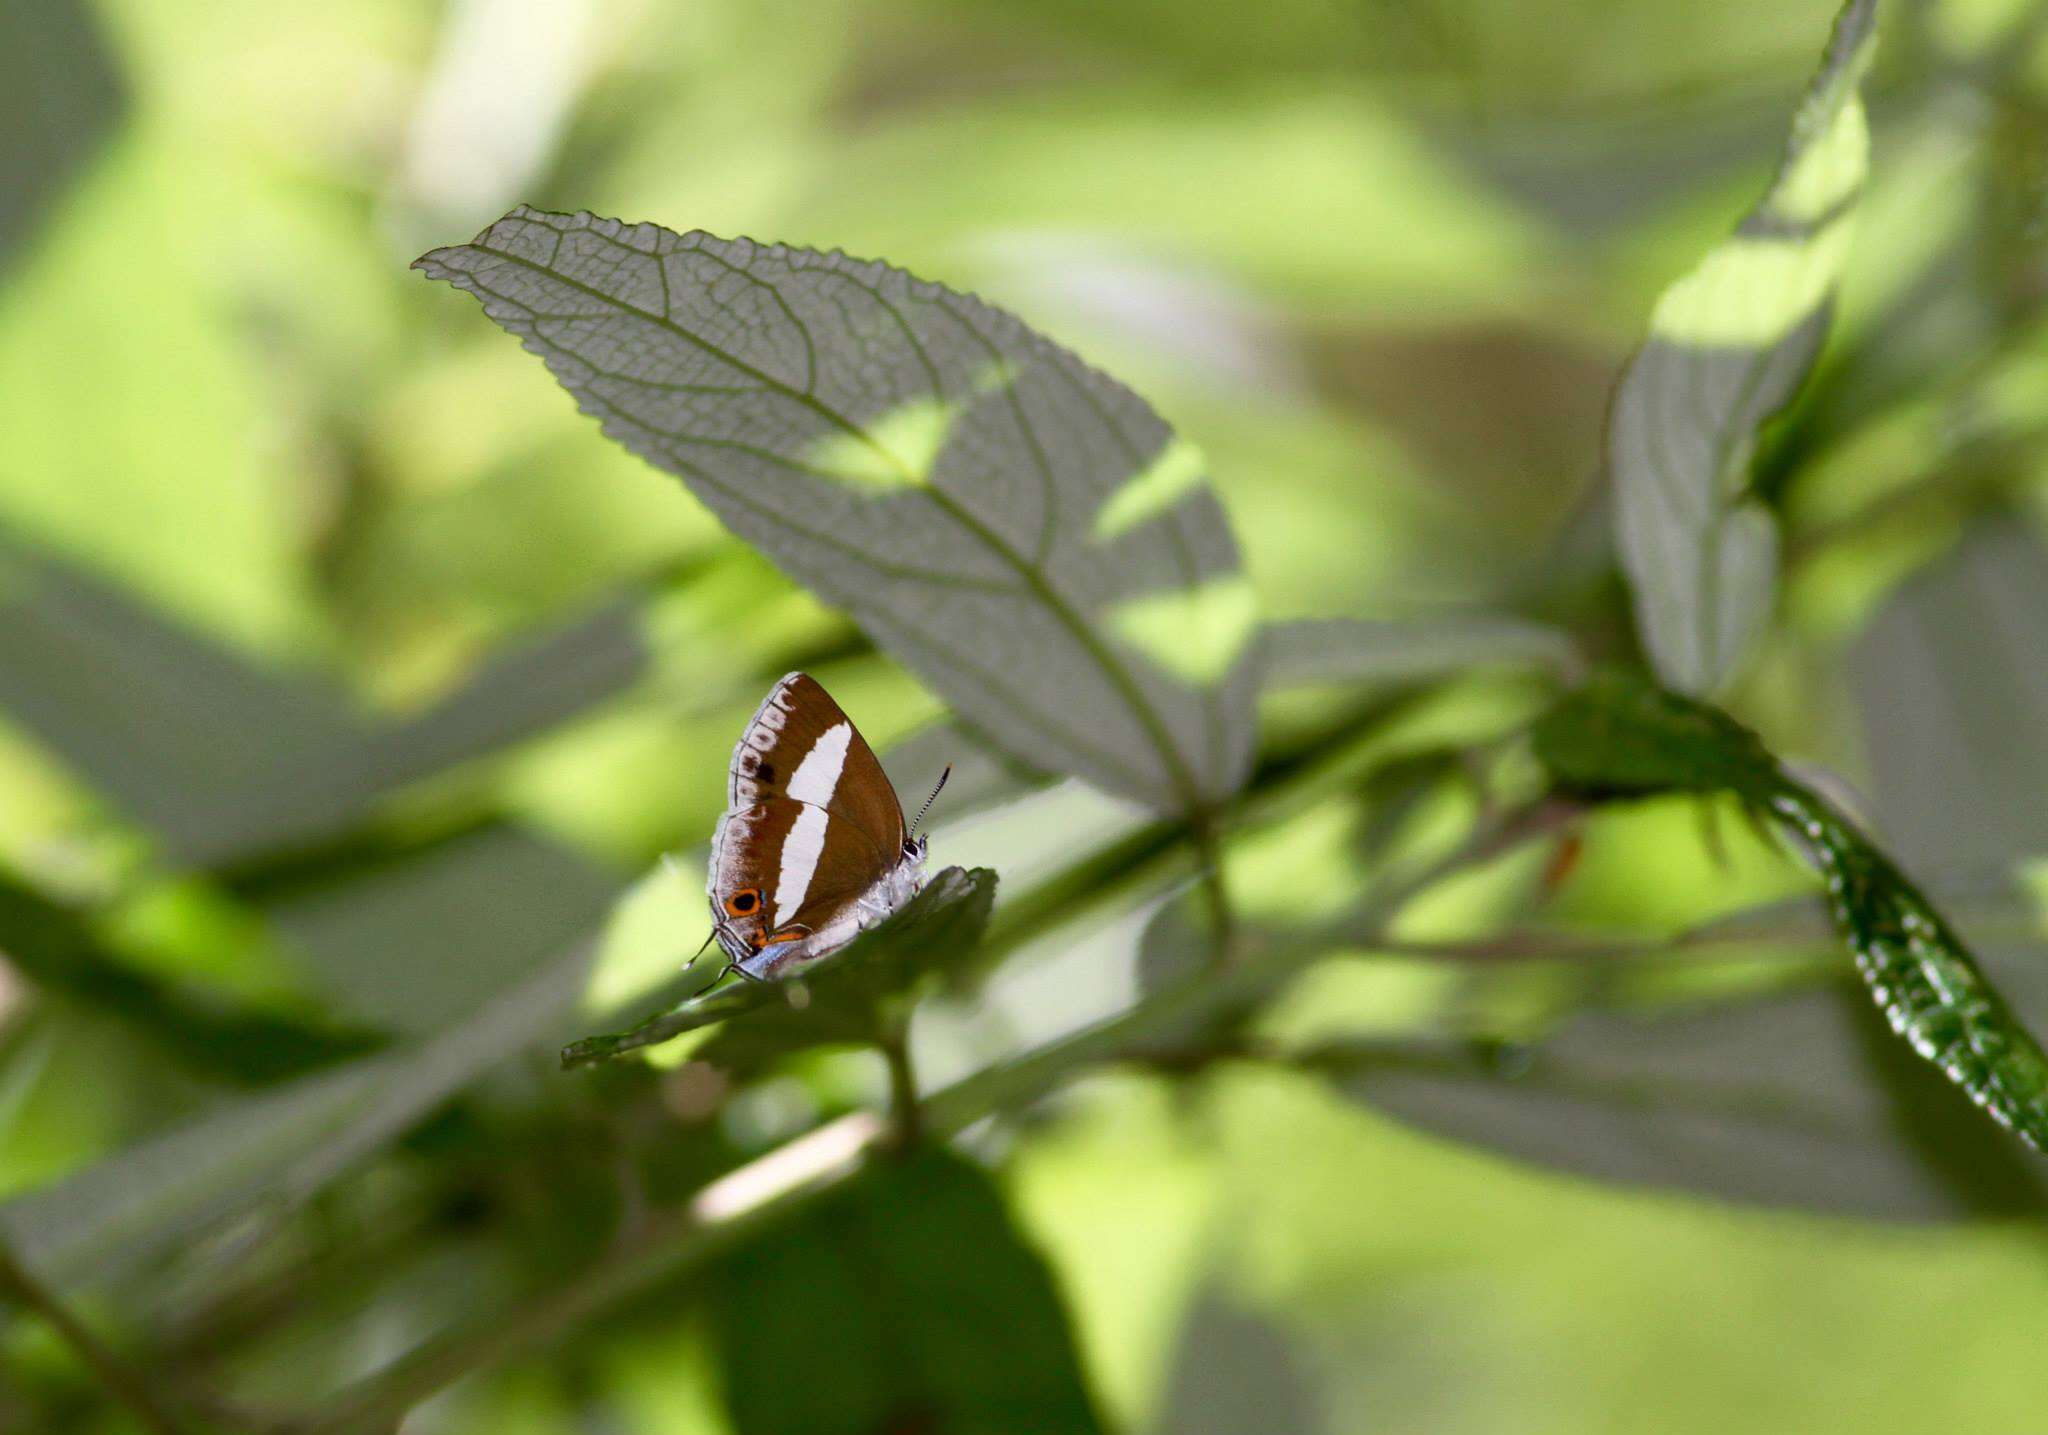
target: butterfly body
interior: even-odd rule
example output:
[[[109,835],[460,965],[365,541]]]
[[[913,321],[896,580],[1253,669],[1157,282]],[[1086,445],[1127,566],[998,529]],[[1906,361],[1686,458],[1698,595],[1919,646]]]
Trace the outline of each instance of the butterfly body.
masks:
[[[907,832],[900,801],[876,757],[842,710],[813,678],[794,672],[775,684],[741,735],[729,769],[728,807],[716,830],[707,885],[716,938],[738,972],[761,981],[781,978],[838,949],[900,909],[923,887],[925,842]]]

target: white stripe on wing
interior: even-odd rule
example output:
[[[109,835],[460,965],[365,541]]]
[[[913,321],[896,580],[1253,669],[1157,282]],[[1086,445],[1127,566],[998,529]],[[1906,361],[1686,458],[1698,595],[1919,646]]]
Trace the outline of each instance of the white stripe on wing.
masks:
[[[813,878],[825,843],[830,815],[820,806],[802,807],[784,840],[779,876],[775,892],[775,912],[774,925],[778,928],[790,920],[801,905]]]
[[[852,736],[851,723],[841,722],[821,734],[789,779],[786,791],[789,798],[821,807],[829,807],[842,771]]]

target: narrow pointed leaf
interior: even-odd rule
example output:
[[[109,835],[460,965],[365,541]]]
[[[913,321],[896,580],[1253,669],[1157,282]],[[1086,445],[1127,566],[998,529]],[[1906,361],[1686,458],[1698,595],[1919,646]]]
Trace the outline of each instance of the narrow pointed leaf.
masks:
[[[492,318],[522,340],[615,440],[669,472],[793,578],[844,610],[941,693],[966,719],[1030,767],[1074,774],[1167,811],[1208,808],[1238,788],[1250,763],[1257,613],[1232,535],[1196,452],[1132,393],[1001,311],[877,262],[521,207],[466,244],[432,251],[417,267],[476,295]]]
[[[1681,691],[1708,694],[1728,682],[1771,611],[1776,579],[1778,539],[1774,517],[1748,490],[1756,428],[1793,398],[1811,368],[1825,334],[1867,170],[1868,134],[1859,86],[1875,45],[1877,0],[1851,0],[1841,12],[1823,64],[1795,117],[1786,155],[1770,190],[1730,237],[1659,298],[1647,340],[1623,376],[1611,413],[1608,440],[1620,558],[1635,593],[1638,630],[1662,680]]]
[[[1535,725],[1535,752],[1562,787],[1595,795],[1727,791],[1776,824],[1823,876],[1833,924],[1893,1030],[1993,1117],[2037,1149],[2048,1149],[2048,1058],[1978,966],[1968,947],[1919,889],[1824,796],[1789,775],[1750,730],[1705,704],[1625,678],[1608,676],[1565,698]]]

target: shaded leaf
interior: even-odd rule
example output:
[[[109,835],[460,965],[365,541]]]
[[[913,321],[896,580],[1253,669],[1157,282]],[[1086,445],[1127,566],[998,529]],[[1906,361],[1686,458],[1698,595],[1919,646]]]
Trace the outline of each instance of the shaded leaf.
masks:
[[[738,534],[852,617],[991,738],[1032,767],[1075,774],[1163,809],[1212,806],[1242,783],[1251,757],[1256,605],[1223,513],[1204,480],[1202,459],[1133,394],[1000,311],[876,262],[521,207],[465,245],[432,251],[417,266],[477,296],[488,314],[538,355],[615,440],[680,478]]]
[[[931,974],[940,973],[965,961],[980,942],[993,904],[997,875],[986,869],[947,868],[934,875],[921,893],[892,918],[796,977],[776,982],[735,982],[652,1018],[626,1033],[586,1038],[564,1047],[560,1058],[565,1069],[608,1059],[717,1023],[732,1023],[706,1047],[706,1058],[753,1064],[801,1046],[875,1040],[877,1003]]]
[[[558,1030],[583,989],[591,948],[580,942],[517,985],[431,1037],[218,1108],[196,1120],[130,1147],[66,1179],[0,1203],[0,1231],[30,1267],[61,1283],[110,1276],[262,1204],[294,1206],[413,1126],[482,1073]]]
[[[610,606],[487,661],[472,682],[417,718],[380,727],[357,713],[345,694],[307,674],[272,673],[204,634],[168,619],[123,587],[0,533],[0,705],[107,798],[153,832],[184,863],[215,867],[289,847],[307,847],[348,830],[390,789],[538,732],[627,687],[643,670],[647,651],[634,612],[624,604]]]
[[[1851,672],[1868,746],[1872,802],[1886,839],[1906,861],[1949,873],[2001,870],[2022,857],[2048,853],[2048,724],[2048,639],[2041,622],[2048,609],[2048,550],[2017,524],[2001,523],[1976,530],[1953,555],[1903,585],[1882,607],[1853,648]]]
[[[96,151],[120,117],[124,104],[120,81],[96,23],[92,7],[81,0],[40,0],[0,8],[0,133],[10,137],[0,149],[0,271],[30,238],[40,217]]]
[[[1340,618],[1281,622],[1268,626],[1265,688],[1409,681],[1452,676],[1481,665],[1535,666],[1574,676],[1580,662],[1569,637],[1554,628],[1510,616],[1478,615],[1404,621],[1375,621]]]
[[[1635,592],[1638,631],[1663,681],[1686,692],[1709,693],[1727,683],[1772,609],[1779,539],[1774,517],[1748,490],[1757,427],[1786,404],[1806,379],[1825,333],[1867,169],[1868,133],[1858,86],[1875,46],[1877,0],[1850,0],[1841,11],[1825,58],[1796,115],[1784,160],[1768,192],[1733,235],[1661,296],[1652,317],[1650,336],[1624,372],[1611,412],[1607,445],[1621,561]]]
[[[914,732],[881,755],[881,761],[895,788],[908,802],[920,802],[948,767],[952,768],[943,793],[927,820],[931,823],[954,822],[1024,796],[1047,785],[1052,779],[1014,764],[955,722],[941,721]]]
[[[1156,1435],[1236,1435],[1253,1429],[1269,1435],[1313,1435],[1325,1429],[1321,1392],[1305,1354],[1269,1316],[1243,1306],[1214,1286],[1196,1295],[1180,1334]]]
[[[292,941],[337,1009],[378,1029],[427,1034],[457,1022],[601,923],[621,885],[571,850],[518,827],[498,824],[463,833],[385,863],[337,870],[324,879],[300,882],[261,904],[278,931]]]
[[[1091,1432],[1101,1429],[1066,1316],[1044,1259],[1024,1242],[987,1173],[942,1149],[925,1149],[907,1157],[877,1162],[846,1186],[775,1226],[713,1268],[708,1308],[714,1324],[729,1414],[738,1435],[803,1431],[813,1435],[889,1435],[893,1432],[946,1432],[950,1435]],[[792,1378],[791,1351],[799,1352],[800,1377]]]
[[[1436,1133],[1579,1174],[1736,1200],[1901,1220],[2043,1213],[2048,1207],[2048,1173],[1983,1123],[1956,1121],[1954,1098],[1937,1075],[1892,1037],[1880,1013],[1851,986],[1833,983],[1792,992],[1690,1005],[1657,1013],[1606,1011],[1581,1012],[1533,1047],[1503,1049],[1466,1044],[1419,1044],[1364,1053],[1341,1080],[1345,1089],[1397,1117]],[[1998,963],[1999,976],[2030,1011],[2048,1014],[2048,967],[2036,955]]]
[[[1561,786],[1590,794],[1728,791],[1778,827],[1822,874],[1834,927],[1894,1030],[1992,1116],[2038,1149],[2048,1148],[2048,1059],[1979,969],[1969,949],[1921,892],[1822,795],[1785,773],[1753,734],[1716,708],[1624,678],[1610,675],[1567,697],[1534,725],[1534,750]]]
[[[0,956],[16,971],[47,990],[68,996],[130,1024],[175,1060],[193,1070],[255,1085],[266,1084],[358,1056],[381,1043],[371,1034],[203,1000],[137,968],[103,946],[87,917],[0,873]]]

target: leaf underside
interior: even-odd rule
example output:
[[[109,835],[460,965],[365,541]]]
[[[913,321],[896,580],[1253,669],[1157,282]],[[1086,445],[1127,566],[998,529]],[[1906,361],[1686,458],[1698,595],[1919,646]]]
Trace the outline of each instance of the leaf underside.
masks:
[[[1002,311],[875,261],[520,207],[467,243],[430,252],[416,266],[477,296],[489,316],[524,342],[615,440],[671,474],[791,577],[848,613],[978,728],[1029,767],[1078,775],[1165,811],[1201,811],[1233,793],[1249,769],[1258,624],[1236,544],[1195,453],[1138,397]]]
[[[1572,694],[1538,722],[1533,734],[1536,752],[1560,786],[1597,795],[1728,792],[1779,827],[1823,875],[1833,923],[1893,1030],[1991,1115],[2037,1149],[2048,1149],[2048,1059],[1979,968],[1971,952],[1927,898],[1822,795],[1788,775],[1752,733],[1716,709],[1630,679],[1608,676]]]
[[[1826,57],[1797,114],[1783,163],[1768,193],[1731,236],[1659,298],[1649,336],[1620,381],[1611,411],[1607,441],[1619,556],[1634,592],[1638,632],[1662,680],[1680,691],[1709,694],[1729,682],[1772,609],[1779,558],[1775,517],[1749,492],[1748,471],[1757,428],[1795,396],[1821,347],[1867,170],[1867,127],[1858,87],[1876,43],[1876,0],[1851,0],[1841,11]]]

